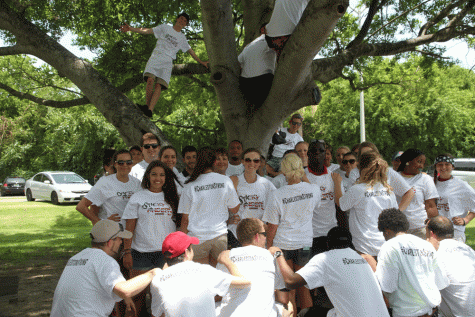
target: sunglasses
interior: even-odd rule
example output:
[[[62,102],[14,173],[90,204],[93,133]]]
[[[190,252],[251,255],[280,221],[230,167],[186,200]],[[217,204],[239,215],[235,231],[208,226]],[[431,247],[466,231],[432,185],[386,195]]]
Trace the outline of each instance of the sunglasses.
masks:
[[[260,232],[257,234],[260,234],[264,236],[265,237],[267,237],[267,233],[265,232]]]
[[[303,123],[292,121],[291,120],[291,124],[294,125],[301,126],[302,124]]]
[[[146,144],[142,146],[146,149],[149,149],[151,147],[154,149],[158,148],[160,146],[157,144]]]
[[[349,163],[352,164],[353,164],[357,161],[355,159],[351,159],[349,160],[342,160],[342,163],[345,165]]]
[[[133,160],[118,160],[120,161],[116,161],[114,162],[121,166],[126,165],[124,164],[128,165],[132,165],[133,164]]]
[[[260,159],[255,159],[245,158],[244,161],[248,163],[252,162],[256,163],[260,163]]]

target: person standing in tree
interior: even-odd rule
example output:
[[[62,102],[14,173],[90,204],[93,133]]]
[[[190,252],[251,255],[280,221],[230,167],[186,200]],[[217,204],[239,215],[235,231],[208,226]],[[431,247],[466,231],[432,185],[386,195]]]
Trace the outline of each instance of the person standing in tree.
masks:
[[[176,59],[176,55],[180,50],[188,53],[199,63],[208,68],[208,62],[202,62],[190,46],[185,36],[181,31],[188,25],[189,19],[189,15],[183,12],[178,15],[174,25],[162,24],[153,28],[147,28],[141,27],[137,28],[131,27],[125,23],[121,28],[122,33],[130,31],[136,33],[145,35],[152,34],[157,38],[157,43],[155,48],[145,67],[144,76],[146,83],[146,106],[139,107],[148,117],[152,117],[153,110],[160,96],[162,90],[168,89],[174,59]]]

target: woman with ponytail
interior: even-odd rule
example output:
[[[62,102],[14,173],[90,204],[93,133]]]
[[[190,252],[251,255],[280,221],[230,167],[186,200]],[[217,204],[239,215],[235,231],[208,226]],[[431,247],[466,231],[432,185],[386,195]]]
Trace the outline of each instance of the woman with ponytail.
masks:
[[[272,192],[266,205],[264,215],[262,220],[267,223],[267,247],[275,246],[281,248],[288,265],[295,271],[301,268],[309,261],[310,253],[304,253],[303,247],[311,247],[313,236],[312,221],[314,209],[320,206],[321,200],[321,193],[320,188],[316,185],[300,181],[305,174],[302,161],[297,154],[292,153],[286,155],[281,163],[281,170],[285,176],[288,184]],[[300,305],[301,310],[312,306],[312,302],[309,290],[303,288],[298,290]],[[295,308],[295,291],[290,291],[290,300]],[[285,293],[278,291],[278,297],[282,300],[286,302],[287,295]]]
[[[399,173],[414,190],[415,194],[411,202],[405,211],[403,211],[409,222],[410,226],[407,232],[426,240],[426,231],[425,227],[426,219],[429,219],[438,215],[436,200],[439,196],[433,181],[429,175],[421,172],[425,164],[426,158],[423,152],[417,149],[407,149],[400,157],[400,164],[397,170]],[[401,196],[397,196],[397,200],[401,200]]]
[[[387,162],[375,151],[369,151],[361,154],[359,163],[360,179],[340,198],[340,208],[344,211],[350,210],[349,226],[355,248],[359,254],[372,256],[375,260],[382,245],[385,241],[383,234],[379,231],[377,225],[378,217],[382,210],[389,208],[398,208],[395,194],[388,182],[388,178],[387,174],[388,166]]]
[[[475,216],[475,190],[466,182],[457,178],[454,178],[451,174],[454,168],[454,157],[448,153],[444,153],[437,156],[434,163],[435,167],[434,180],[438,193],[440,197],[437,202],[437,208],[439,214],[446,217],[452,221],[454,225],[454,239],[458,240],[465,243],[465,227]]]

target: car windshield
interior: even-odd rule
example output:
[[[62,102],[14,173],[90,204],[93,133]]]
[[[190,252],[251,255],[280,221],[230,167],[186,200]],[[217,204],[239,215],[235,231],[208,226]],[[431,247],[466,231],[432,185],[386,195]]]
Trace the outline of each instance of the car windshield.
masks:
[[[8,183],[12,182],[15,183],[25,183],[25,179],[23,178],[7,178],[5,182]]]
[[[85,181],[82,177],[76,174],[52,174],[52,176],[55,182],[59,184],[76,183],[84,183]]]

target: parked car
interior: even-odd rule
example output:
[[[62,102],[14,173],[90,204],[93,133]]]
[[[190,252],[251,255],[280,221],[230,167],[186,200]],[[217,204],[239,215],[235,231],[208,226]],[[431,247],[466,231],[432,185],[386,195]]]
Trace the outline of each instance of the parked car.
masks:
[[[53,204],[58,204],[65,202],[80,201],[89,191],[92,187],[86,180],[74,172],[64,171],[45,171],[35,175],[30,179],[26,181],[25,188],[26,197],[28,201],[33,201],[36,199],[42,199],[51,200]]]
[[[25,178],[19,177],[7,177],[2,183],[0,188],[0,192],[1,196],[17,194],[18,195],[24,195],[25,193],[24,189],[25,183],[26,182]]]
[[[452,176],[461,179],[465,181],[473,188],[475,188],[475,158],[455,158],[454,161],[455,168],[452,172]],[[432,177],[434,172],[434,167],[433,165],[429,167],[427,173]]]

